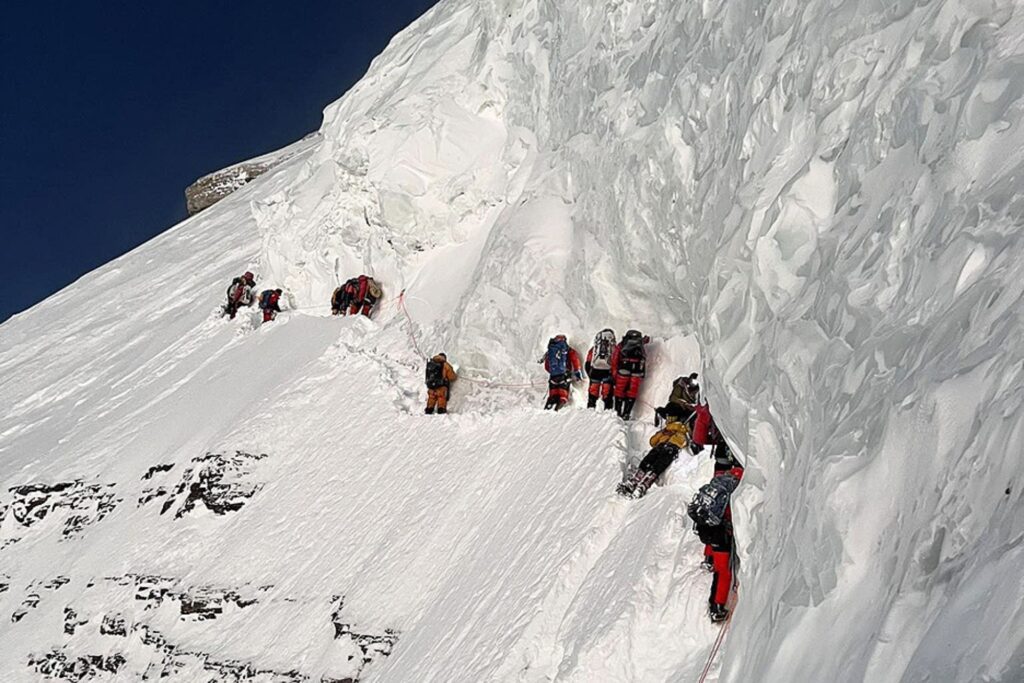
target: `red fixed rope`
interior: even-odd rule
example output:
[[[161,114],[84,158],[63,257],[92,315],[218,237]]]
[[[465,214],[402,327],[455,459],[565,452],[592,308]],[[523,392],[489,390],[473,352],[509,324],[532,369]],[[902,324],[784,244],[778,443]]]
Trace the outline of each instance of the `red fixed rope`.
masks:
[[[404,302],[405,290],[403,289],[400,293],[397,300],[397,306],[404,315],[409,324],[407,332],[411,343],[414,349],[420,357],[425,360],[429,357],[423,353],[418,344],[415,336],[413,332],[413,321],[407,311]]]

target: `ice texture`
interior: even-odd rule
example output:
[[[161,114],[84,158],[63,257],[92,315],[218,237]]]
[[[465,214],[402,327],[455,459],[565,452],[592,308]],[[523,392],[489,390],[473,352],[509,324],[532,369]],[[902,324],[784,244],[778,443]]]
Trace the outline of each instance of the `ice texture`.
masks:
[[[268,453],[252,476],[263,487],[233,518],[172,520],[124,504],[87,531],[71,584],[108,569],[110,553],[127,552],[123,568],[222,586],[237,582],[281,584],[276,598],[249,608],[275,655],[209,626],[176,636],[217,655],[279,668],[301,659],[306,675],[338,673],[344,659],[310,610],[340,592],[368,629],[397,629],[394,654],[366,669],[367,680],[696,680],[716,634],[702,613],[707,581],[694,569],[700,550],[682,517],[686,499],[708,474],[706,462],[680,462],[672,483],[629,507],[607,499],[624,460],[642,455],[645,427],[624,428],[605,416],[539,413],[539,388],[493,387],[543,381],[535,362],[550,335],[564,332],[581,351],[601,327],[638,328],[654,337],[642,418],[675,376],[698,368],[717,420],[749,467],[734,507],[741,560],[739,605],[712,677],[722,681],[1012,681],[1024,679],[1024,529],[1019,472],[1024,446],[1024,262],[1021,244],[1024,219],[1024,16],[1014,3],[985,0],[868,2],[445,0],[395,38],[354,89],[328,108],[316,143],[206,211],[0,327],[0,403],[10,407],[0,430],[0,483],[8,487],[93,478],[125,483],[158,463],[186,464],[207,451]],[[295,310],[255,332],[208,318],[228,279],[247,267],[290,291]],[[419,418],[421,361],[414,345],[455,358],[464,376],[447,422]],[[0,553],[10,607],[66,546],[28,534]],[[385,304],[374,322],[325,318],[330,291],[359,271],[373,273],[385,287]],[[12,635],[3,646],[38,655],[42,647]],[[154,281],[190,296],[153,299]]]

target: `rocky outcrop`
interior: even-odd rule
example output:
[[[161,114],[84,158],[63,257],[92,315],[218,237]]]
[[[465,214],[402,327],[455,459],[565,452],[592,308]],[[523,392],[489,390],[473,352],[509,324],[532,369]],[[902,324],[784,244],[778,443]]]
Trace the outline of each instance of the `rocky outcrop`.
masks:
[[[13,498],[9,504],[0,503],[0,548],[15,543],[23,536],[24,532],[48,517],[62,515],[63,526],[60,533],[63,538],[75,537],[87,527],[100,521],[110,513],[120,501],[113,491],[114,484],[85,483],[82,479],[51,484],[34,483],[10,488],[9,493]],[[8,518],[14,519],[12,524],[5,523]]]
[[[185,189],[186,204],[189,217],[209,207],[263,174],[308,148],[310,142],[318,138],[319,134],[315,132],[308,135],[298,142],[275,152],[242,162],[201,177]]]
[[[192,465],[183,472],[180,482],[162,506],[161,515],[177,506],[174,518],[180,518],[201,506],[219,516],[238,510],[263,487],[263,483],[250,481],[252,471],[258,462],[266,458],[267,454],[252,454],[237,450],[234,454],[220,453],[208,453],[192,460]],[[144,492],[144,496],[150,495],[150,499],[161,496],[161,488]]]
[[[185,190],[187,211],[190,216],[214,204],[270,169],[271,165],[256,163],[244,162],[223,170],[201,177]]]
[[[190,584],[172,577],[131,573],[92,579],[83,591],[74,597],[82,602],[63,607],[63,632],[27,658],[28,668],[43,678],[74,683],[96,679],[182,681],[215,681],[229,683],[358,683],[367,666],[390,655],[400,635],[395,629],[359,626],[344,611],[344,595],[331,595],[329,618],[334,630],[335,665],[331,673],[304,671],[300,668],[286,668],[217,654],[202,647],[201,636],[217,619],[238,625],[237,612],[259,604],[273,602],[300,611],[326,605],[319,600],[278,593],[273,585],[241,585],[233,587]],[[33,610],[43,592],[56,590],[69,581],[60,576],[29,587]],[[181,637],[188,633],[187,643]]]
[[[116,674],[126,662],[124,656],[118,653],[110,655],[84,655],[76,657],[58,649],[55,649],[42,655],[31,657],[28,665],[36,672],[47,678],[74,683],[108,674]]]

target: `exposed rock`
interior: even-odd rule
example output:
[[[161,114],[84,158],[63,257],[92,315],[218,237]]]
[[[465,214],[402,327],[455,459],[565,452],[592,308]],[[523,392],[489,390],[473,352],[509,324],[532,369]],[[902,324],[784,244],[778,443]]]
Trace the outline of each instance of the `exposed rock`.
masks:
[[[116,680],[197,681],[236,683],[297,683],[305,681],[324,683],[358,683],[365,667],[375,660],[390,655],[399,635],[394,631],[358,628],[343,615],[344,596],[333,595],[331,616],[338,648],[342,648],[341,667],[330,675],[314,676],[299,669],[268,668],[251,661],[216,657],[193,645],[183,646],[172,641],[180,633],[202,633],[200,626],[174,622],[175,609],[181,622],[201,622],[216,619],[233,610],[244,609],[259,602],[277,600],[286,603],[308,604],[308,598],[268,595],[275,587],[268,584],[233,588],[183,585],[180,580],[159,575],[125,574],[87,582],[86,591],[98,584],[106,586],[95,589],[109,598],[102,602],[98,596],[82,595],[83,603],[64,607],[63,640],[52,644],[48,653],[29,657],[29,666],[37,675],[63,681],[81,682],[95,678],[109,680],[116,673]],[[59,590],[70,581],[67,577],[59,576],[31,584],[21,611],[12,621],[17,621],[46,598],[47,593]],[[95,654],[96,629],[83,633],[85,626],[98,623],[98,635],[127,639],[125,654]],[[122,610],[90,613],[82,605],[111,606],[109,599],[114,596],[127,603]],[[106,640],[114,646],[118,641]]]
[[[157,576],[129,574],[121,577],[109,577],[107,580],[120,585],[135,585],[134,600],[144,603],[144,610],[154,609],[168,601],[177,603],[180,616],[202,621],[215,618],[224,612],[226,606],[230,605],[242,609],[258,603],[256,597],[245,597],[235,589],[206,586],[180,587],[175,579]]]
[[[76,610],[69,606],[64,608],[64,621],[63,630],[66,635],[74,635],[78,627],[88,623],[88,619],[79,619]]]
[[[44,592],[53,592],[60,589],[70,581],[69,577],[62,576],[58,576],[48,581],[35,581],[28,586],[28,593],[18,609],[13,613],[11,619],[12,623],[18,623],[28,612],[37,607]]]
[[[28,664],[38,673],[49,678],[76,683],[105,673],[116,674],[126,662],[124,656],[118,653],[111,655],[85,655],[72,658],[65,652],[57,648],[43,655],[31,655]]]
[[[104,635],[122,636],[123,637],[127,636],[127,631],[124,617],[119,614],[105,614],[100,626],[100,633]]]
[[[147,488],[143,490],[138,500],[137,506],[140,507],[159,497],[167,495],[168,491],[165,487],[161,486],[154,488]]]
[[[18,623],[31,610],[36,608],[40,602],[41,596],[37,593],[31,593],[23,600],[21,606],[12,614],[11,619],[12,623]]]
[[[9,490],[13,497],[13,502],[0,508],[0,527],[9,516],[22,528],[30,528],[47,517],[58,512],[67,512],[61,535],[66,538],[76,535],[86,527],[100,521],[112,511],[120,501],[115,495],[112,484],[87,484],[80,480],[53,484],[31,484],[14,487]],[[8,531],[0,534],[0,548],[15,542],[21,538]]]
[[[161,464],[150,467],[142,477],[142,480],[150,480],[155,474],[167,472],[174,467],[174,464]]]
[[[202,177],[197,180],[185,190],[187,210],[190,217],[214,204],[243,186],[309,147],[311,142],[318,138],[318,133],[314,132],[306,136],[301,140],[280,150],[233,165]]]
[[[193,465],[184,472],[180,482],[171,496],[162,506],[161,515],[177,505],[174,517],[179,518],[193,511],[199,503],[219,516],[238,510],[263,487],[263,483],[253,483],[246,481],[257,462],[267,457],[267,454],[251,454],[236,450],[235,454],[212,453],[193,459]]]
[[[69,578],[65,576],[58,576],[42,584],[43,589],[54,591],[58,589],[70,582]]]
[[[398,633],[391,629],[386,629],[381,633],[368,632],[364,633],[355,631],[351,622],[343,618],[344,596],[333,596],[334,608],[331,614],[331,620],[335,630],[335,640],[348,639],[356,645],[362,654],[362,660],[359,668],[360,674],[363,667],[377,657],[386,657],[390,655],[398,638]]]
[[[244,162],[202,177],[197,180],[185,190],[187,212],[191,216],[214,204],[272,168],[274,166],[258,163]]]

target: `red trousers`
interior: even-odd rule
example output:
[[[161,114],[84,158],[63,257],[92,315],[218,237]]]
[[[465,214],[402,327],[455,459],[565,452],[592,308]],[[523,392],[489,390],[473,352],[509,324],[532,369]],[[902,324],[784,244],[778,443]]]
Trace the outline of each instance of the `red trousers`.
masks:
[[[643,378],[640,376],[619,375],[615,376],[614,395],[617,398],[637,398]]]
[[[724,606],[727,604],[732,584],[732,574],[730,564],[730,552],[711,550],[710,554],[712,559],[713,573],[713,578],[710,599],[711,603]]]
[[[608,380],[597,380],[591,379],[588,390],[590,396],[594,397],[596,399],[607,399],[612,395],[613,387],[612,383]]]

